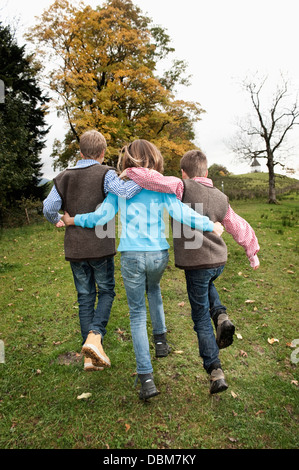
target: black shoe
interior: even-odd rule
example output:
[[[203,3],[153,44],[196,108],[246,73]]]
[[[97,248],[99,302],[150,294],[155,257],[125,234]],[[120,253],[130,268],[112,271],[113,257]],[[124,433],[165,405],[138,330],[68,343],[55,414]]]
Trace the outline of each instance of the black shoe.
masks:
[[[171,352],[171,348],[170,347],[167,343],[166,338],[166,333],[161,334],[155,335],[154,334],[155,352],[155,356],[158,357],[165,357]]]
[[[155,396],[159,394],[154,382],[152,373],[148,373],[150,374],[138,374],[138,377],[141,383],[141,388],[139,394],[139,398],[145,400],[146,400]]]
[[[228,316],[223,310],[223,314],[222,312],[218,315],[216,321],[215,319],[216,335],[216,341],[219,348],[219,349],[223,349],[229,346],[233,343],[233,336],[235,331],[235,327],[231,321],[230,321]]]
[[[219,369],[213,369],[210,375],[210,394],[214,394],[223,392],[223,391],[227,390],[228,386],[225,380],[224,374],[221,368],[217,368]]]

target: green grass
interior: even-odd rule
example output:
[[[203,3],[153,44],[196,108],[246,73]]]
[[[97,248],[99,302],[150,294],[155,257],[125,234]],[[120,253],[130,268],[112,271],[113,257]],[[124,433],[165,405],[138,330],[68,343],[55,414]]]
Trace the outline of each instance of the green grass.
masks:
[[[116,255],[116,296],[105,341],[105,350],[112,362],[112,367],[102,372],[84,374],[76,297],[70,267],[64,259],[63,248],[64,231],[45,223],[3,231],[0,241],[0,265],[1,293],[0,338],[5,343],[6,364],[0,364],[0,448],[7,449],[290,449],[298,448],[298,365],[291,360],[291,342],[298,337],[298,236],[299,214],[298,198],[287,198],[275,207],[256,200],[234,202],[232,207],[253,226],[259,239],[261,268],[255,272],[251,269],[244,252],[228,234],[224,234],[229,252],[227,267],[216,285],[242,340],[235,337],[233,345],[220,353],[229,389],[218,396],[210,396],[208,377],[203,369],[191,320],[183,272],[174,267],[172,246],[170,250],[170,261],[161,283],[169,338],[175,351],[166,358],[153,359],[155,380],[161,394],[145,404],[138,397],[138,388],[134,387],[135,365],[125,293],[120,273],[120,256]],[[80,400],[76,398],[83,393],[92,393],[89,398]],[[279,342],[269,343],[268,338],[277,338]]]

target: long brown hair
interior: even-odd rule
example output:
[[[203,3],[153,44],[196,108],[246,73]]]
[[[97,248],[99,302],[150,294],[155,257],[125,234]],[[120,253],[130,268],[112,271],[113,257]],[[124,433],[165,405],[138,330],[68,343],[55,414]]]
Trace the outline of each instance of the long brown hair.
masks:
[[[140,139],[134,141],[130,144],[123,147],[118,162],[118,167],[119,171],[123,171],[127,168],[134,167],[142,167],[152,169],[162,173],[164,169],[163,166],[164,163],[162,154],[155,145],[146,140]]]

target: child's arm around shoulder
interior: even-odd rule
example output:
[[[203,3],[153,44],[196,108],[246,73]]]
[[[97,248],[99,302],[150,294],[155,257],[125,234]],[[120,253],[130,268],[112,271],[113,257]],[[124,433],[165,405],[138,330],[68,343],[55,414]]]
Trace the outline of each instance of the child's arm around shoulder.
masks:
[[[104,186],[104,190],[106,194],[111,193],[115,195],[126,199],[130,199],[140,192],[143,188],[137,184],[133,181],[123,181],[122,178],[117,175],[116,171],[110,170],[105,174]]]
[[[183,195],[184,189],[183,181],[179,178],[172,176],[164,176],[160,173],[154,170],[146,168],[136,167],[126,168],[126,173],[127,177],[133,180],[140,186],[148,190],[166,193],[175,194],[177,198],[181,200]]]
[[[115,217],[115,215],[118,211],[118,197],[110,192],[108,195],[99,207],[94,212],[82,214],[77,214],[72,218],[66,211],[63,217],[63,220],[66,226],[74,225],[79,226],[83,228],[92,228],[98,225],[104,225]]]
[[[164,200],[165,206],[171,216],[180,223],[185,224],[191,227],[200,231],[204,231],[211,232],[221,237],[224,229],[220,222],[215,222],[215,223],[206,216],[201,215],[197,212],[187,205],[178,200],[174,195],[164,194]]]

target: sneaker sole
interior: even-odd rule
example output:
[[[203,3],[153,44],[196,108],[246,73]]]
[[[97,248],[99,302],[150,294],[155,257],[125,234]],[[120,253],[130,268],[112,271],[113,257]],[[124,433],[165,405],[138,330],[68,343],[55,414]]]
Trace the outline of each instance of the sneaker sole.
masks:
[[[111,365],[110,360],[102,355],[96,346],[95,346],[91,344],[85,344],[82,349],[82,354],[83,352],[84,356],[90,358],[93,362],[95,366],[110,367]]]
[[[104,370],[104,367],[99,367],[91,365],[87,366],[84,366],[84,371],[89,372],[96,371],[100,371]]]
[[[169,345],[161,343],[156,343],[155,346],[155,356],[156,358],[161,357],[166,357],[171,353],[171,349]]]
[[[146,400],[158,395],[160,393],[157,389],[156,391],[154,391],[146,395],[146,396],[141,393],[139,394],[139,398],[142,400]]]
[[[228,389],[228,384],[227,386],[226,382],[222,379],[219,380],[214,382],[211,387],[210,389],[210,393],[211,395],[213,394],[220,393]]]
[[[217,331],[217,336],[216,341],[219,348],[219,349],[223,349],[229,346],[233,343],[233,337],[235,330],[235,326],[229,321],[225,321],[220,327],[220,329],[219,334]]]

